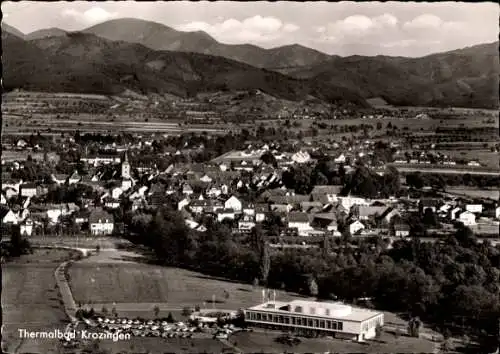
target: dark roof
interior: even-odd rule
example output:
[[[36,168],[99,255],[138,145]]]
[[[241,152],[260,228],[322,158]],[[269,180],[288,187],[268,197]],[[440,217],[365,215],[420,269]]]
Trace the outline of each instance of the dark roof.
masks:
[[[110,220],[112,223],[114,220],[112,215],[101,208],[95,208],[90,212],[89,219],[89,224],[98,223],[100,219],[102,221],[100,222],[104,222],[106,220]]]
[[[291,222],[309,222],[309,217],[307,213],[299,212],[290,212],[288,216],[288,221]]]
[[[313,188],[311,194],[338,194],[342,191],[343,187],[342,185],[318,185]]]
[[[36,185],[33,183],[27,183],[23,184],[19,187],[23,189],[29,189],[27,188],[33,189],[31,188],[36,188]]]

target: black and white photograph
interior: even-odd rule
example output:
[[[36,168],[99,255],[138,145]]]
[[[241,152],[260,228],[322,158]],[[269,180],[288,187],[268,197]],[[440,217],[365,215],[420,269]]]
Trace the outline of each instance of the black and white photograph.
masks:
[[[498,2],[245,1],[3,1],[1,5],[2,90],[1,111],[1,352],[6,354],[321,353],[415,353],[500,354],[500,265],[499,6]]]

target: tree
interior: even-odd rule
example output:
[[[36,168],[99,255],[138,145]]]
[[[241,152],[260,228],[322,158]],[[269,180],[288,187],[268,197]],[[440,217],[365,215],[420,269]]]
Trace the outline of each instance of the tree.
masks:
[[[269,251],[269,244],[265,243],[260,256],[260,276],[263,285],[266,285],[267,283],[268,276],[269,274],[271,261]]]
[[[102,316],[107,316],[108,312],[108,310],[104,305],[101,310],[101,313],[104,315]]]
[[[436,226],[437,224],[437,219],[432,209],[428,208],[426,208],[424,212],[423,221],[424,225],[429,226]]]
[[[175,321],[175,320],[171,312],[169,312],[167,318],[167,322],[170,323],[174,323]]]
[[[116,307],[113,307],[111,311],[111,313],[114,317],[118,317],[118,313],[117,312]]]
[[[308,283],[309,293],[312,296],[316,297],[318,294],[318,286],[316,280],[312,277],[311,277]]]
[[[378,323],[375,328],[375,336],[378,340],[381,337],[382,333],[382,326]]]
[[[191,308],[186,306],[187,307],[183,307],[181,315],[184,317],[186,317],[190,316],[192,312]]]
[[[155,305],[153,309],[155,319],[156,318],[159,316],[160,310],[159,306],[157,305]]]

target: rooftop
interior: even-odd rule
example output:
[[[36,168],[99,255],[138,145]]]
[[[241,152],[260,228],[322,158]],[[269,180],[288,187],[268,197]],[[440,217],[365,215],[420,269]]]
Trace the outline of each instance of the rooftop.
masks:
[[[293,313],[321,317],[325,318],[342,319],[349,321],[361,322],[369,319],[381,313],[380,312],[354,307],[338,302],[322,302],[302,300],[294,300],[290,302],[276,301],[270,301],[252,307],[247,310],[257,310],[276,313]]]

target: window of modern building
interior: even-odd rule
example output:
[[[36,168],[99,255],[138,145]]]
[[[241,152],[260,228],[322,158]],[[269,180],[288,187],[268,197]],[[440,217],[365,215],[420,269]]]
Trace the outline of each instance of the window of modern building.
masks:
[[[290,317],[286,316],[285,318],[284,316],[284,323],[286,324],[290,324]]]
[[[324,320],[320,320],[319,323],[319,327],[321,328],[325,328],[325,321]]]
[[[296,324],[299,325],[303,325],[302,318],[298,317],[296,319]]]
[[[256,317],[257,320],[261,320],[262,318],[261,314],[259,312],[258,314],[257,312]]]
[[[318,326],[319,328],[319,321],[318,320],[314,320],[313,322],[313,326],[317,328]]]
[[[296,318],[295,317],[291,317],[291,324],[294,325],[296,324]]]
[[[338,330],[342,331],[343,329],[343,323],[342,322],[338,322]]]
[[[312,327],[313,327],[313,320],[312,319],[308,319],[307,322],[307,326]]]
[[[330,321],[326,321],[326,328],[328,329],[332,329],[332,322]]]
[[[332,329],[337,330],[338,326],[337,328],[337,322],[336,321],[332,321]]]
[[[304,312],[303,311],[302,307],[300,306],[296,306],[295,308],[295,312],[300,313]]]

